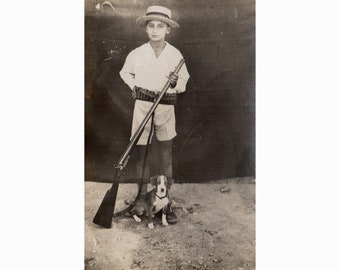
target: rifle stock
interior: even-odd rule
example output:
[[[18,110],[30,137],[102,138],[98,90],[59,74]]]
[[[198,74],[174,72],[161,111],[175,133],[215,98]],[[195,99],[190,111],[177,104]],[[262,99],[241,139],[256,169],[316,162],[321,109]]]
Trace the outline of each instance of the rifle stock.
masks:
[[[114,212],[115,203],[119,185],[119,180],[115,178],[112,187],[108,190],[107,191],[97,212],[93,220],[93,224],[94,223],[101,226],[105,228],[111,228],[112,221]]]
[[[107,191],[97,212],[92,222],[105,228],[111,228],[115,205],[119,184],[119,180],[123,170],[126,166],[130,155],[129,155],[134,146],[135,146],[143,131],[145,126],[151,117],[156,108],[160,102],[160,101],[170,86],[170,81],[168,80],[160,93],[140,125],[130,140],[129,144],[120,158],[117,165],[115,167],[115,175],[113,180],[112,187]],[[181,59],[178,65],[174,71],[176,75],[184,64],[184,59]]]

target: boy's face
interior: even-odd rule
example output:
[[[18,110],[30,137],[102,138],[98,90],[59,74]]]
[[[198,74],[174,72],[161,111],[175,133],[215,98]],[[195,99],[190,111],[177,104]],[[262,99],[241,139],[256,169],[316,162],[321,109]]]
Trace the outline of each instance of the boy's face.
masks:
[[[156,41],[161,41],[165,40],[165,38],[166,34],[170,33],[170,27],[165,23],[160,21],[152,20],[153,21],[148,21],[146,25],[146,31],[150,40],[153,41],[158,42]]]

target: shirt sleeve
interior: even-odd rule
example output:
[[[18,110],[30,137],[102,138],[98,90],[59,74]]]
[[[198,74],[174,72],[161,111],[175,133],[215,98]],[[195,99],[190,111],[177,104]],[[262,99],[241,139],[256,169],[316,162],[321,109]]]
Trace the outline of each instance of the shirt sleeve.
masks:
[[[133,51],[129,53],[125,61],[124,65],[119,73],[122,79],[131,89],[132,90],[134,88],[135,84],[135,77],[134,64],[133,66],[134,60],[134,51]]]
[[[176,85],[174,89],[173,90],[178,93],[181,93],[186,91],[186,85],[190,77],[190,76],[187,70],[185,63],[184,63],[178,74],[178,80]]]

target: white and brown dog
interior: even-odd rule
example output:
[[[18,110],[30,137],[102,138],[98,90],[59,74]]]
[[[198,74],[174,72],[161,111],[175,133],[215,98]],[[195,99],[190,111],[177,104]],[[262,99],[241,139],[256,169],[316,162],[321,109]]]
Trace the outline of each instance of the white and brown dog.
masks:
[[[129,211],[132,215],[136,222],[141,222],[141,219],[137,216],[141,216],[144,213],[148,218],[148,227],[152,230],[154,227],[153,218],[155,214],[162,210],[162,226],[168,226],[168,223],[166,217],[167,210],[169,202],[167,185],[168,183],[167,177],[163,175],[158,175],[150,178],[150,183],[156,187],[145,194],[140,194],[138,200],[134,201],[133,208]]]

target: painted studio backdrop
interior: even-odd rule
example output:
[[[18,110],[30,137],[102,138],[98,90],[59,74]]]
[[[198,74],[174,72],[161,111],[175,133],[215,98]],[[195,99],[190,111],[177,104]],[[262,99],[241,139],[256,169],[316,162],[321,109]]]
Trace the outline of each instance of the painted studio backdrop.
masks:
[[[167,41],[180,50],[185,59],[190,76],[186,92],[179,95],[175,109],[176,117],[177,136],[174,141],[173,156],[174,178],[176,182],[200,182],[237,177],[255,176],[255,0],[165,0],[161,1],[133,0],[115,0],[105,1],[85,0],[85,173],[86,181],[112,182],[114,166],[129,143],[134,100],[131,96],[131,91],[120,78],[119,73],[127,55],[131,50],[148,41],[145,30],[135,25],[136,18],[144,14],[147,7],[152,4],[164,5],[172,10],[173,18],[181,27],[172,31],[167,37]],[[135,170],[135,159],[133,151],[123,178],[127,181],[134,178]],[[155,165],[158,159],[151,153]],[[153,150],[158,145],[152,145]]]

